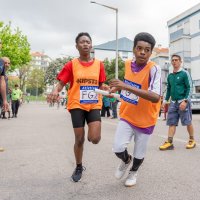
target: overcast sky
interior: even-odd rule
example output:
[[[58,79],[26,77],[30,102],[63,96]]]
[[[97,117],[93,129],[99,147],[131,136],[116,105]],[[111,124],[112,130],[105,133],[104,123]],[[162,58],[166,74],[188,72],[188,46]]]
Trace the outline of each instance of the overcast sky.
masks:
[[[101,44],[115,39],[116,27],[116,18],[115,11],[95,4],[91,4],[89,0],[0,0],[0,21],[7,23],[10,21],[12,22],[12,27],[19,27],[23,34],[27,36],[30,43],[32,51],[40,51],[44,50],[46,54],[54,58],[64,54],[66,55],[77,56],[78,52],[75,48],[75,38],[79,32],[88,32],[91,36],[93,40],[93,45]],[[119,12],[118,16],[119,20],[119,37],[126,37],[132,40],[137,33],[144,31],[153,34],[157,42],[157,45],[160,44],[164,47],[168,47],[168,34],[167,21],[175,17],[183,12],[199,3],[199,0],[95,0],[97,2],[118,8]]]

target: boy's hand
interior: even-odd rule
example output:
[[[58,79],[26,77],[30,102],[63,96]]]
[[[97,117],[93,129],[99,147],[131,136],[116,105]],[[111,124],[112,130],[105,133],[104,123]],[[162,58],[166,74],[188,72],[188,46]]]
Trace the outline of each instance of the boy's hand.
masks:
[[[47,97],[47,101],[50,103],[56,102],[58,98],[59,94],[57,91],[54,91],[50,93]]]
[[[116,90],[121,90],[126,88],[126,84],[122,81],[118,79],[112,79],[109,84],[110,88],[111,86],[111,91],[114,92],[118,91]]]

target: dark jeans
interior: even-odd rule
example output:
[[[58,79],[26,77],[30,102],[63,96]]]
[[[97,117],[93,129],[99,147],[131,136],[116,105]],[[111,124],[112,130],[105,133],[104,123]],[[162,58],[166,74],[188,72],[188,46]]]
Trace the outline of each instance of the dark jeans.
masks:
[[[107,112],[107,117],[110,117],[110,107],[108,107],[102,106],[101,115],[101,117],[105,117],[105,116]]]
[[[20,101],[18,100],[12,100],[12,112],[13,116],[17,116],[18,112],[19,104],[20,106]]]
[[[117,118],[118,117],[117,114],[117,108],[118,102],[116,101],[111,103],[112,108],[112,112],[113,118]]]

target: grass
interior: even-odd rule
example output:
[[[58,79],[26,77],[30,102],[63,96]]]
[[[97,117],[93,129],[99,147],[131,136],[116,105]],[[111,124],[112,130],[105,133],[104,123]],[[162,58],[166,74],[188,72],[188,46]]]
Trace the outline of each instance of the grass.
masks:
[[[33,96],[26,97],[28,96],[25,97],[26,102],[28,98],[30,102],[31,101],[46,101],[46,96],[37,96],[39,97]]]

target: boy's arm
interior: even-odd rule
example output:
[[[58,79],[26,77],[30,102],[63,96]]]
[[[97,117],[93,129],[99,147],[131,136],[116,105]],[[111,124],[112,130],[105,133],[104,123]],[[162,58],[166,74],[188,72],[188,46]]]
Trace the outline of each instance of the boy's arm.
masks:
[[[160,100],[161,92],[161,82],[162,84],[161,77],[161,68],[158,66],[153,66],[150,71],[150,77],[149,75],[150,81],[148,90],[139,89],[135,87],[128,85],[121,81],[115,79],[110,82],[110,86],[115,88],[110,89],[112,90],[110,91],[113,92],[117,90],[122,90],[120,89],[126,90],[142,98],[150,101],[154,103],[156,103]]]
[[[110,81],[110,86],[115,88],[115,89],[117,88],[119,90],[126,90],[140,97],[150,101],[154,103],[157,103],[160,99],[160,95],[157,94],[151,91],[147,90],[139,89],[126,84],[124,82],[117,79],[114,79]],[[112,93],[112,88],[111,91]]]

